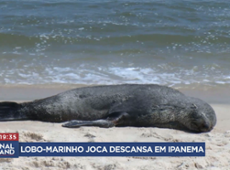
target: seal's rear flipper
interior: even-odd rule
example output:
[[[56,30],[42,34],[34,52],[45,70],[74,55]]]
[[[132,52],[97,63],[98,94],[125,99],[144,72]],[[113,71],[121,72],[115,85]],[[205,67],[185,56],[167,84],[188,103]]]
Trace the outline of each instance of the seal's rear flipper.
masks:
[[[73,128],[83,126],[95,126],[107,128],[115,126],[121,121],[122,121],[123,118],[128,115],[128,113],[122,112],[119,112],[111,114],[105,119],[103,119],[88,121],[74,120],[67,122],[62,125],[64,127]]]
[[[19,110],[21,107],[21,105],[17,103],[13,102],[0,102],[0,121],[7,121],[18,120],[22,120],[26,118],[26,117],[21,114],[20,114]]]

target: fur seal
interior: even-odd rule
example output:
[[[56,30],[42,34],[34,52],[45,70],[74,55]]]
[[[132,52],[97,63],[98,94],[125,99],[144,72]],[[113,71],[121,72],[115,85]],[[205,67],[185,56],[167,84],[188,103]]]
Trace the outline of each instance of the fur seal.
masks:
[[[193,132],[207,132],[213,129],[216,123],[216,116],[214,111],[210,105],[199,99],[187,96],[177,90],[164,86],[152,84],[145,85],[137,84],[125,84],[121,85],[110,85],[87,87],[79,88],[71,90],[46,98],[24,103],[6,102],[0,102],[0,121],[17,120],[38,120],[50,122],[66,122],[61,126],[70,128],[84,126],[96,126],[103,127],[124,126],[151,127],[170,128]]]

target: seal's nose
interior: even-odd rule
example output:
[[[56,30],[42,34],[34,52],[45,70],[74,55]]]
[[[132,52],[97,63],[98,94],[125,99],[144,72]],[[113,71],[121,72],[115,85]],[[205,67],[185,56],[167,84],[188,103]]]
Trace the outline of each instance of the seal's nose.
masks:
[[[203,122],[199,128],[200,131],[203,132],[207,132],[211,130],[212,128],[210,124],[211,123],[205,122],[204,123]]]

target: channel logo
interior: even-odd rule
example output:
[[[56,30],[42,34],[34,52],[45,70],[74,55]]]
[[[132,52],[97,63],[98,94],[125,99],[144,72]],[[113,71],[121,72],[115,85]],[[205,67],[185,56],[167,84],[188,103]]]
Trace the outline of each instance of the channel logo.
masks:
[[[14,158],[19,157],[19,134],[17,133],[0,133],[0,158]]]

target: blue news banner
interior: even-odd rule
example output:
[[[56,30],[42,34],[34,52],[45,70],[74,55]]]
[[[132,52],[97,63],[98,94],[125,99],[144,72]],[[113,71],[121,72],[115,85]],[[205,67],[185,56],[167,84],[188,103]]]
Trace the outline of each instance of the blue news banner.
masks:
[[[19,143],[17,139],[11,141],[9,137],[2,140],[0,133],[0,158],[7,157],[20,157],[27,156],[25,157],[31,156],[35,157],[42,156],[71,156],[73,157],[80,156],[84,157],[89,156],[135,156],[197,156],[205,156],[205,142],[196,142],[186,143],[188,142],[172,143],[164,142],[160,143],[130,142],[115,142],[117,143],[111,142],[104,142],[96,143],[98,142],[89,143],[85,142],[77,143],[72,143],[48,142],[30,143],[21,142]]]

